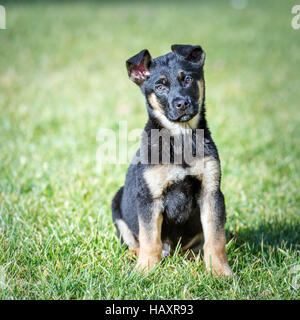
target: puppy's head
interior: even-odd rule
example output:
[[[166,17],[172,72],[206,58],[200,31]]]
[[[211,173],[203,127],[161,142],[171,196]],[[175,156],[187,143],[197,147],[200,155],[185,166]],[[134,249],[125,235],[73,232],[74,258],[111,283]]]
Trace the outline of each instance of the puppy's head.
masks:
[[[172,45],[172,52],[154,59],[151,58],[148,50],[144,50],[131,58],[126,62],[129,78],[139,86],[146,97],[149,115],[158,119],[165,128],[174,124],[195,123],[199,116],[199,110],[203,102],[204,96],[204,86],[203,67],[205,58],[205,54],[200,46],[182,45]]]

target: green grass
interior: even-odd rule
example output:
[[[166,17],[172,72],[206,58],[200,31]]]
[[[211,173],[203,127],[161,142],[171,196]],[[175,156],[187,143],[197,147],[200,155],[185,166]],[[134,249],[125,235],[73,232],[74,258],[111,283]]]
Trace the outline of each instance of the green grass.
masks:
[[[292,267],[299,265],[300,222],[299,205],[299,100],[300,30],[292,30],[291,23],[293,1],[249,1],[245,9],[237,10],[225,1],[180,1],[130,2],[5,2],[7,17],[7,30],[0,30],[0,299],[299,299],[298,278]],[[179,253],[167,258],[150,274],[143,276],[132,271],[134,264],[128,261],[125,249],[119,244],[111,219],[110,205],[112,197],[124,181],[127,165],[105,165],[102,171],[96,169],[96,152],[100,145],[96,138],[99,128],[118,130],[118,120],[128,121],[128,129],[143,128],[146,118],[144,100],[137,87],[128,80],[124,61],[141,49],[148,48],[154,57],[168,52],[172,43],[201,44],[207,53],[205,70],[207,89],[207,118],[221,157],[223,173],[222,189],[225,195],[228,215],[226,229],[229,242],[227,247],[229,262],[235,274],[234,279],[214,279],[205,273],[203,261],[190,262]]]

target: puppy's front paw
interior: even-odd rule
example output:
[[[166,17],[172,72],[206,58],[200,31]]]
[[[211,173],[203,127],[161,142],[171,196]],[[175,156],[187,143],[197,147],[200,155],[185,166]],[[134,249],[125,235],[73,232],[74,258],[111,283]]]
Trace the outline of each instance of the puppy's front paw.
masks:
[[[205,259],[206,269],[207,273],[212,273],[213,276],[233,277],[233,274],[229,265],[227,261],[222,259],[223,260],[216,258],[218,257],[213,257],[213,259],[212,260],[210,255],[209,259]]]
[[[212,272],[213,276],[231,277],[233,276],[232,270],[231,269],[228,264],[228,263],[224,264],[218,264],[211,267],[213,268],[207,268],[207,272],[210,273]]]
[[[147,256],[143,257],[139,257],[135,268],[140,271],[144,271],[145,272],[149,271],[154,268],[155,265],[160,262],[160,257],[156,256]]]

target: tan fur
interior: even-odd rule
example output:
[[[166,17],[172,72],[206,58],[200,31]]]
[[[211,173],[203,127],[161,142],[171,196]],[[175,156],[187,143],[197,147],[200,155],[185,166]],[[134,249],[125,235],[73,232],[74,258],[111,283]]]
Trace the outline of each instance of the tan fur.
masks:
[[[201,240],[202,241],[204,240],[202,231],[201,233],[196,234],[183,248],[182,246],[182,250],[185,251],[193,247],[193,245],[197,242]]]
[[[204,188],[205,192],[212,192],[217,190],[219,186],[221,170],[220,172],[220,165],[218,161],[212,157],[207,157],[205,158],[204,159],[204,169],[202,173],[202,185],[204,185]]]
[[[181,82],[183,80],[184,76],[184,71],[182,70],[181,69],[178,73],[178,78]]]
[[[148,97],[148,100],[151,106],[154,110],[159,110],[157,111],[163,112],[160,106],[156,96],[155,93],[151,93]]]
[[[161,79],[164,85],[166,85],[168,83],[168,79],[167,76],[163,75],[162,74]]]
[[[123,239],[123,240],[127,245],[130,250],[132,250],[138,247],[139,246],[138,242],[135,238],[131,231],[128,227],[126,223],[121,219],[117,219],[116,222],[116,224],[121,235]]]
[[[139,247],[134,248],[130,249],[131,252],[136,256],[138,256],[139,252]]]
[[[163,192],[168,186],[177,181],[183,180],[186,175],[186,170],[178,165],[168,164],[159,164],[149,167],[144,173],[144,178],[150,191],[152,196],[156,199],[161,197]]]
[[[212,158],[206,158],[202,180],[201,193],[199,201],[201,214],[201,220],[204,236],[204,259],[206,266],[208,272],[212,271],[214,275],[218,275],[231,276],[231,270],[228,264],[226,254],[226,241],[224,229],[218,229],[216,225],[214,217],[215,215],[215,199],[214,201],[215,193],[219,189],[220,177],[220,171],[219,162]]]
[[[201,193],[199,201],[201,209],[201,220],[205,242],[204,247],[204,258],[206,265],[208,271],[212,270],[214,274],[224,275],[227,276],[231,275],[231,271],[227,261],[225,249],[226,243],[225,234],[223,229],[216,232],[216,228],[214,220],[214,210],[215,206],[214,201],[214,193],[218,190],[220,181],[220,169],[219,162],[212,157],[207,157],[203,159],[196,159],[191,168],[185,169],[180,166],[171,164],[160,164],[149,167],[144,173],[144,178],[154,199],[161,199],[162,194],[167,187],[176,182],[182,180],[189,174],[195,176],[202,181]],[[196,238],[191,240],[183,249],[185,250],[192,246],[200,235],[197,235]]]
[[[139,242],[140,246],[138,259],[136,267],[139,270],[149,270],[153,268],[161,259],[162,250],[161,231],[162,223],[163,219],[162,214],[162,207],[161,200],[155,200],[152,205],[152,218],[151,223],[146,225],[140,218],[139,221]]]
[[[210,161],[209,158],[194,158],[196,159],[192,162],[190,167],[186,169],[186,175],[194,176],[198,178],[200,180],[202,180],[202,178],[206,161]]]
[[[198,157],[192,164],[190,168],[185,169],[179,165],[173,164],[159,164],[151,166],[145,170],[144,174],[144,178],[150,191],[153,198],[159,198],[167,187],[176,182],[184,179],[188,175],[196,176],[200,180],[202,180],[204,169],[205,168],[206,173],[205,180],[207,188],[211,189],[216,187],[219,180],[219,167],[218,162],[211,157],[207,157],[203,159]],[[214,181],[210,181],[211,178]]]
[[[227,260],[226,251],[226,241],[224,229],[219,231],[218,235],[213,235],[212,229],[210,231],[211,236],[205,240],[204,249],[204,259],[206,266],[207,272],[212,272],[214,276],[218,275],[223,276],[231,276],[232,272],[230,268]]]
[[[199,201],[201,212],[201,221],[203,229],[204,239],[204,258],[208,272],[212,271],[213,275],[219,275],[230,276],[232,273],[227,261],[226,253],[225,249],[226,245],[226,241],[224,229],[217,231],[214,219],[215,213],[214,193],[218,190],[220,181],[220,169],[219,162],[212,157],[207,157],[203,159],[196,159],[190,169],[185,169],[180,166],[171,164],[160,164],[149,167],[144,173],[144,178],[155,201],[161,205],[161,198],[163,193],[166,188],[177,181],[184,179],[187,174],[195,176],[202,181],[201,193]],[[140,251],[139,256],[138,269],[151,268],[159,261],[162,247],[160,234],[161,230],[162,216],[160,211],[156,209],[154,216],[154,222],[152,234],[149,236],[146,229],[143,229],[143,225],[140,222]],[[191,247],[200,236],[199,234],[182,249],[186,250]],[[141,252],[141,238],[145,246]]]
[[[198,79],[197,83],[199,90],[199,106],[202,106],[204,95],[204,84],[203,79],[199,80]]]

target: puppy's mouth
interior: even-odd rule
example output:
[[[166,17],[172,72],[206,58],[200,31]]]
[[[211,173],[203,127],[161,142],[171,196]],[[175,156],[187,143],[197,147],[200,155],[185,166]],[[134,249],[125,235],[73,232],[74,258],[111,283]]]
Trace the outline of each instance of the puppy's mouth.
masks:
[[[197,113],[188,113],[184,114],[174,119],[168,119],[171,120],[173,122],[178,122],[182,123],[187,122],[194,118],[195,117]]]
[[[196,114],[186,114],[181,116],[175,121],[180,122],[186,122],[192,119],[195,115]]]

